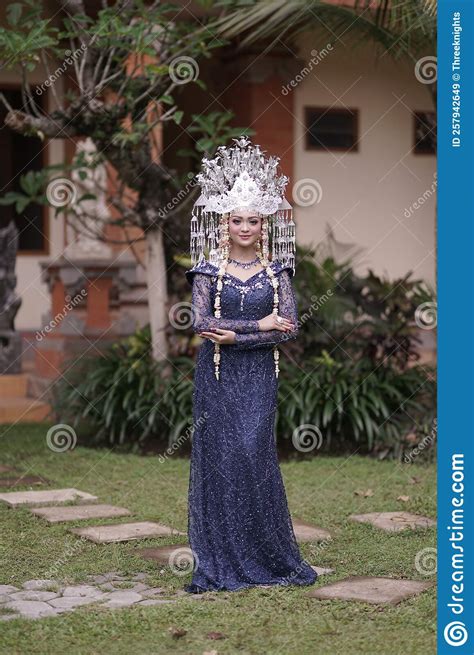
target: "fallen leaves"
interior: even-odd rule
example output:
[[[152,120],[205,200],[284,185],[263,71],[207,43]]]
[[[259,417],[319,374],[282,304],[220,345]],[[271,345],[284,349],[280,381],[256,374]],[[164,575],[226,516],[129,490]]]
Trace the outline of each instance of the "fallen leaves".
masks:
[[[168,630],[170,634],[173,638],[178,639],[187,634],[187,630],[173,626],[169,626]]]
[[[362,490],[356,490],[354,491],[354,495],[365,497],[368,497],[373,496],[374,493],[372,489],[368,489],[364,491]]]
[[[226,637],[223,633],[219,632],[210,632],[205,636],[209,639],[217,640],[226,638]]]

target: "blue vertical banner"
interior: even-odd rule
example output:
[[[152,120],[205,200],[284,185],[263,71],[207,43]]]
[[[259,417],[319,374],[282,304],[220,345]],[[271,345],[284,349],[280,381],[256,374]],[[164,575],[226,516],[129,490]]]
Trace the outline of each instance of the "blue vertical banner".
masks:
[[[474,393],[473,389],[474,337],[474,205],[473,200],[474,178],[474,157],[473,140],[474,118],[473,88],[474,82],[474,0],[438,0],[437,102],[438,128],[438,360],[438,594],[438,655],[474,655],[474,565],[473,509]]]

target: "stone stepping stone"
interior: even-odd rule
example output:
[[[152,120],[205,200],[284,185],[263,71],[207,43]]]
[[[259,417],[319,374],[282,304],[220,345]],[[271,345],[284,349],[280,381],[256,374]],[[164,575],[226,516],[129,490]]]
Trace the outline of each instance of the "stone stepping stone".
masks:
[[[163,599],[146,599],[148,600],[143,600],[137,603],[136,604],[140,606],[148,606],[164,604],[178,602],[175,600],[170,600],[172,599],[167,600]]]
[[[180,553],[186,549],[189,550],[189,554],[192,558],[192,551],[188,544],[177,546],[176,545],[156,547],[157,548],[142,548],[137,551],[138,555],[146,559],[162,564],[168,565],[170,560],[179,549]]]
[[[418,515],[403,511],[395,511],[393,512],[377,512],[362,514],[354,514],[349,517],[356,522],[369,523],[378,528],[391,532],[398,532],[408,528],[415,529],[421,527],[431,527],[436,525],[436,521],[428,517]]]
[[[143,596],[137,592],[126,590],[119,590],[108,592],[104,597],[104,607],[113,608],[117,608],[129,606],[144,600]]]
[[[65,503],[73,501],[84,502],[93,502],[97,500],[97,497],[85,492],[80,491],[74,488],[61,489],[38,491],[21,491],[4,493],[0,493],[0,500],[6,503],[11,507],[16,507],[28,505],[43,505],[61,503]]]
[[[59,584],[53,580],[49,579],[33,579],[23,583],[23,589],[27,590],[36,591],[47,590],[48,588],[55,587]]]
[[[40,476],[27,476],[29,475],[21,476],[0,478],[0,488],[10,488],[18,486],[26,486],[39,485],[52,484],[49,480]]]
[[[14,618],[23,618],[34,619],[58,615],[59,611],[46,602],[42,601],[33,601],[20,600],[16,601],[8,602],[2,606],[14,610],[17,614],[8,615]],[[51,603],[56,601],[52,600]]]
[[[334,573],[334,569],[321,567],[315,566],[312,565],[311,567],[319,576],[328,575]]]
[[[10,598],[15,601],[19,600],[32,601],[49,601],[59,596],[58,592],[54,592],[35,590],[24,590],[9,594]]]
[[[72,585],[65,587],[62,591],[62,597],[82,597],[93,598],[105,596],[104,595],[101,590],[94,586],[85,584],[81,584],[77,585]]]
[[[102,526],[100,525],[81,528],[74,528],[69,531],[97,543],[110,543],[121,542],[144,538],[166,536],[185,535],[186,533],[180,532],[170,527],[154,522],[149,521]]]
[[[85,597],[87,596],[67,596],[63,597],[59,597],[48,602],[53,608],[63,610],[71,610],[83,605],[91,604],[102,600],[103,596]]]
[[[405,599],[418,594],[430,587],[435,583],[421,581],[381,577],[359,576],[352,576],[313,590],[305,595],[309,597],[321,599],[357,600],[375,604],[386,603],[394,605]]]
[[[297,519],[292,519],[293,527],[297,541],[301,543],[306,542],[314,542],[325,541],[332,538],[331,537],[330,533],[324,529],[307,522]]]
[[[64,588],[57,598],[47,601],[55,608],[59,608],[65,610],[71,610],[77,607],[106,599],[107,594],[96,587],[91,585],[81,584],[83,585],[72,585]]]
[[[131,512],[125,508],[104,504],[95,504],[91,505],[83,505],[56,507],[46,507],[42,508],[32,507],[30,510],[33,514],[42,518],[50,523],[54,523],[79,520],[85,520],[93,518],[106,518],[126,516],[131,515]]]
[[[141,582],[133,582],[128,580],[126,581],[115,581],[100,583],[99,588],[103,591],[111,592],[114,591],[125,591],[141,593],[146,591],[149,587],[147,585]]]
[[[9,610],[0,614],[0,621],[9,620],[14,618],[37,619],[74,611],[80,607],[92,604],[109,609],[128,607],[134,605],[150,606],[178,602],[174,599],[165,598],[171,594],[162,588],[148,586],[142,581],[148,578],[147,574],[143,572],[131,575],[122,575],[118,572],[114,571],[100,575],[89,575],[88,579],[95,579],[100,578],[100,582],[108,581],[98,586],[85,583],[66,586],[62,586],[59,582],[45,579],[35,579],[24,582],[23,591],[12,585],[0,585],[0,607]],[[171,596],[186,596],[185,591],[178,591]],[[130,587],[119,588],[115,585],[130,584]],[[55,591],[45,589],[45,587],[55,588]]]

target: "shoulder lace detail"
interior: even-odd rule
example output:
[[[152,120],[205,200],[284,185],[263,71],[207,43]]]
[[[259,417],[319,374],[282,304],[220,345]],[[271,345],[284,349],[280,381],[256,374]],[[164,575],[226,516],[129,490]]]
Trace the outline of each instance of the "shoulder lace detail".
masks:
[[[190,285],[194,284],[193,283],[194,277],[197,273],[201,273],[210,276],[216,276],[218,272],[218,267],[204,259],[202,262],[195,264],[192,268],[185,271],[185,276]]]

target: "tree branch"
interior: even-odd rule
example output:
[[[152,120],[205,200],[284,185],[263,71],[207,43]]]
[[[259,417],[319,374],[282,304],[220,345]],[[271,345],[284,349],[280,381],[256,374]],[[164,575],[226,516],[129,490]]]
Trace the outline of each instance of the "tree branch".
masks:
[[[50,138],[59,138],[74,137],[78,135],[74,126],[69,125],[65,118],[57,122],[43,116],[37,118],[15,109],[11,109],[5,119],[5,124],[12,129],[22,134],[41,133]]]

